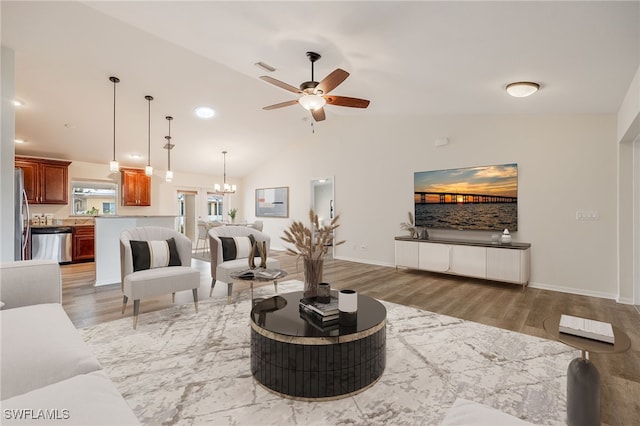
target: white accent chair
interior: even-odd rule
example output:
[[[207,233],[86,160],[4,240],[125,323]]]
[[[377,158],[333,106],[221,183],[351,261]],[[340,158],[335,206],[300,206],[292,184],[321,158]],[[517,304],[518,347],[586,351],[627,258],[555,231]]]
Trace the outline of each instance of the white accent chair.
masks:
[[[192,243],[190,239],[176,231],[169,228],[147,226],[123,231],[120,238],[121,269],[123,300],[122,313],[124,314],[128,299],[132,298],[134,302],[133,317],[133,328],[136,329],[139,310],[140,299],[158,296],[171,293],[174,303],[176,291],[192,290],[196,314],[198,310],[198,296],[197,291],[200,284],[200,272],[196,269],[191,267],[192,249]],[[132,248],[130,241],[163,241],[174,237],[180,260],[181,266],[170,266],[134,271]]]
[[[270,258],[270,235],[245,226],[236,226],[231,225],[209,229],[208,234],[211,259],[211,274],[212,278],[210,292],[209,296],[212,296],[216,280],[227,283],[228,287],[228,301],[230,301],[233,287],[233,280],[231,277],[231,273],[249,269],[248,257],[243,257],[232,260],[224,261],[221,237],[233,238],[234,237],[247,237],[252,234],[257,243],[266,242],[267,258],[266,265],[268,269],[280,269],[280,262],[276,259]],[[260,257],[254,257],[256,266],[260,265],[261,261]],[[277,280],[274,280],[274,286],[277,293]]]

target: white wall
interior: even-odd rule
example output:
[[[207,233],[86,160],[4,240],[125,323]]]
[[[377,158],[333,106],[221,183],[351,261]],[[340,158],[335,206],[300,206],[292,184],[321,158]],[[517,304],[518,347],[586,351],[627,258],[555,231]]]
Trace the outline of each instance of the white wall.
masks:
[[[640,289],[640,280],[638,271],[640,267],[640,257],[637,249],[640,245],[637,229],[639,225],[637,219],[640,215],[638,208],[640,196],[634,183],[634,176],[640,174],[640,166],[633,160],[634,154],[634,141],[640,139],[640,67],[639,67],[617,114],[617,131],[618,153],[617,177],[618,209],[618,243],[617,248],[618,266],[618,296],[616,300],[627,303],[637,303],[640,298]]]
[[[279,154],[244,181],[244,205],[252,209],[254,188],[290,186],[290,219],[264,219],[264,228],[271,236],[273,245],[281,245],[282,231],[291,220],[307,220],[310,196],[310,180],[324,175],[335,176],[335,212],[341,215],[337,238],[348,242],[336,248],[336,257],[384,265],[394,265],[394,236],[403,235],[399,225],[413,208],[413,172],[426,170],[517,162],[519,167],[519,230],[513,233],[513,240],[532,243],[532,268],[531,285],[615,299],[617,291],[616,117],[612,115],[562,116],[446,116],[378,117],[364,115],[347,117],[330,115],[326,121],[316,125],[316,132],[292,143],[290,149]],[[430,230],[431,235],[490,239],[489,233]],[[576,221],[576,210],[597,210],[600,220],[591,222]],[[451,142],[448,146],[434,147],[434,139],[447,136]]]

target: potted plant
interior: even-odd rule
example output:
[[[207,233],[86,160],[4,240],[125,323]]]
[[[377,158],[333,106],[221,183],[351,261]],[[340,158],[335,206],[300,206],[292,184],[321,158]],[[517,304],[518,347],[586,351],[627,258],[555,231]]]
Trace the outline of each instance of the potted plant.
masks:
[[[232,224],[233,223],[237,214],[238,210],[237,208],[232,208],[228,213],[231,219]]]
[[[323,267],[324,257],[328,250],[328,247],[332,245],[336,246],[344,243],[344,240],[333,244],[334,230],[340,226],[337,223],[339,216],[337,214],[327,226],[321,226],[317,214],[311,209],[309,213],[311,227],[307,227],[301,221],[294,221],[284,232],[283,241],[293,244],[294,248],[287,247],[286,251],[290,254],[296,255],[303,260],[304,268],[304,293],[305,297],[316,297],[318,284],[322,282]]]

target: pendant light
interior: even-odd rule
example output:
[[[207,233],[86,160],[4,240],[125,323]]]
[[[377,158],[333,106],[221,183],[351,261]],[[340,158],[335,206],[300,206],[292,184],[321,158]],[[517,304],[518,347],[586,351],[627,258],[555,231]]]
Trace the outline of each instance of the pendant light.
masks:
[[[167,141],[163,149],[167,149],[168,159],[168,168],[166,174],[165,179],[167,182],[171,182],[173,178],[173,172],[171,171],[170,158],[170,153],[172,149],[173,149],[175,145],[171,143],[171,137],[170,132],[171,124],[171,120],[173,120],[173,117],[169,116],[164,117],[168,120],[169,126],[169,135],[164,137]]]
[[[119,171],[119,164],[116,160],[115,154],[116,152],[116,92],[116,84],[120,82],[119,78],[112,76],[108,78],[113,84],[113,158],[109,165],[110,171],[114,173]]]
[[[150,110],[150,104],[153,99],[153,97],[148,95],[144,97],[148,102],[148,162],[146,167],[145,168],[145,175],[150,176],[154,175],[153,174],[153,168],[150,164]]]
[[[227,151],[222,151],[223,157],[223,185],[217,184],[214,185],[214,189],[217,194],[231,194],[236,192],[236,185],[230,185],[226,183],[226,157]]]

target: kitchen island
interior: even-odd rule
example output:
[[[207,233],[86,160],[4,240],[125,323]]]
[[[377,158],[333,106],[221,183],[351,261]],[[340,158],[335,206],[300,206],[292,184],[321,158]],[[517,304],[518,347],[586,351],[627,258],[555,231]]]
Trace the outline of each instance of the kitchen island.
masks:
[[[120,236],[123,230],[144,226],[158,226],[176,229],[177,216],[99,216],[95,218],[95,253],[96,275],[96,286],[115,284],[121,282],[120,269]]]

